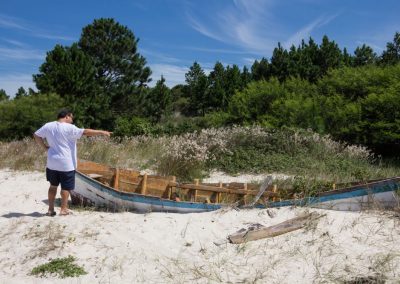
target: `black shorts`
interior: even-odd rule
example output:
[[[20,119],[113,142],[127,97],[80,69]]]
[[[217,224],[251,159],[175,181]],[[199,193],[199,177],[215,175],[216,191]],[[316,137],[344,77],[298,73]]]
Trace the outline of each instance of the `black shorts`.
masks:
[[[61,189],[66,190],[74,190],[75,186],[75,170],[66,172],[62,171],[53,170],[46,168],[46,177],[47,181],[49,181],[52,186],[58,186],[61,182]]]

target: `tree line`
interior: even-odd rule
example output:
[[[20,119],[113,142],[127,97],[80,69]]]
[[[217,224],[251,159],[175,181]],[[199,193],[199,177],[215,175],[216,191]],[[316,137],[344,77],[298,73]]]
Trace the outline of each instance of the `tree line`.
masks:
[[[11,100],[4,90],[0,90],[0,139],[20,139],[31,134],[32,130],[44,122],[53,119],[55,110],[62,106],[68,106],[75,112],[77,119],[76,123],[81,126],[114,130],[117,135],[156,134],[175,134],[207,127],[255,123],[271,127],[294,127],[309,128],[320,133],[329,133],[335,138],[366,145],[379,150],[398,147],[400,120],[399,110],[400,88],[400,33],[396,32],[392,42],[388,42],[384,51],[379,56],[369,45],[358,46],[352,55],[345,48],[341,49],[336,42],[324,36],[320,44],[310,38],[286,50],[279,42],[269,59],[265,57],[255,61],[250,68],[234,65],[226,66],[217,61],[208,75],[198,62],[194,62],[185,75],[185,83],[170,88],[166,86],[164,76],[160,78],[152,88],[148,86],[151,79],[151,71],[145,59],[138,51],[138,40],[130,29],[109,18],[100,18],[83,28],[79,41],[69,46],[56,45],[47,55],[45,61],[33,77],[38,91],[19,89],[15,97]]]

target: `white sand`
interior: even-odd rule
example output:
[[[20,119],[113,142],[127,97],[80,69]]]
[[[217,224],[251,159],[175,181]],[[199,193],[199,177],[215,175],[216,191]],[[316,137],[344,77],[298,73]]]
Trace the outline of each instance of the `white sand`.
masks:
[[[2,170],[0,174],[0,283],[88,283],[253,283],[286,283],[339,282],[357,277],[379,276],[389,283],[396,283],[400,277],[400,217],[390,212],[341,212],[312,209],[308,211],[327,215],[305,228],[273,238],[259,240],[240,245],[226,244],[217,247],[213,242],[224,239],[228,235],[252,223],[258,223],[268,226],[281,222],[305,212],[306,208],[297,208],[236,210],[228,209],[207,213],[187,214],[153,213],[146,214],[81,211],[75,210],[72,216],[60,216],[50,217],[42,216],[47,210],[47,184],[43,173],[24,173]],[[60,280],[54,277],[38,278],[28,275],[31,269],[52,259],[69,255],[76,256],[78,265],[83,265],[88,275]]]

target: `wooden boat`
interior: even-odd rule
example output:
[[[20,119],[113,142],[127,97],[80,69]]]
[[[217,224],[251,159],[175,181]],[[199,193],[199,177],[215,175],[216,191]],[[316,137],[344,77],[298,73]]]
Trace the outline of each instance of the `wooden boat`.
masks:
[[[177,183],[175,177],[170,177],[142,174],[136,170],[113,168],[105,165],[87,161],[79,161],[76,176],[76,185],[75,190],[71,192],[72,204],[87,204],[107,207],[113,210],[131,210],[141,212],[159,211],[185,213],[210,211],[233,205],[242,206],[252,202],[258,194],[262,198],[253,206],[258,208],[292,206],[308,206],[312,207],[337,210],[356,211],[372,207],[387,208],[399,206],[400,177],[391,178],[356,184],[342,189],[333,190],[321,193],[316,196],[294,199],[280,200],[277,187],[272,185],[263,192],[259,191],[259,185],[242,183],[222,183],[214,184],[199,183],[198,179],[191,183]]]

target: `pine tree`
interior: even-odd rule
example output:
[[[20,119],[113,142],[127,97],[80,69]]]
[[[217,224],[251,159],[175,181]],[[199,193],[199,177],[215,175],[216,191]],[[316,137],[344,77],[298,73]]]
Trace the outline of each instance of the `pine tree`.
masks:
[[[0,103],[1,101],[5,101],[9,100],[9,96],[7,95],[5,90],[4,89],[0,89]]]
[[[360,47],[357,47],[353,54],[355,54],[353,64],[355,66],[361,66],[365,65],[372,64],[376,63],[377,57],[376,53],[374,52],[372,48],[364,44]]]

